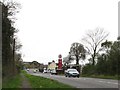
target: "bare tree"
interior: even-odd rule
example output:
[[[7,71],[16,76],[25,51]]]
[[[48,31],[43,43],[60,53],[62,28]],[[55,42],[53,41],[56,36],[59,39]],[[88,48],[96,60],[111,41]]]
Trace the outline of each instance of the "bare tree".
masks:
[[[103,28],[96,28],[96,29],[92,31],[88,31],[86,34],[86,35],[82,40],[84,45],[87,50],[87,52],[90,56],[91,55],[92,59],[92,63],[94,66],[95,62],[95,59],[97,55],[100,50],[100,46],[102,42],[103,41],[104,41],[109,34],[110,33],[105,32]]]

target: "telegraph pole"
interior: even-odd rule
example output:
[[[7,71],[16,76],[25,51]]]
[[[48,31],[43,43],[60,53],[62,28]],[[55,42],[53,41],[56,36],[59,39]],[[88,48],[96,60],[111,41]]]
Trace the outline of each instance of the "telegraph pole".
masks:
[[[15,37],[13,40],[13,72],[15,75]]]

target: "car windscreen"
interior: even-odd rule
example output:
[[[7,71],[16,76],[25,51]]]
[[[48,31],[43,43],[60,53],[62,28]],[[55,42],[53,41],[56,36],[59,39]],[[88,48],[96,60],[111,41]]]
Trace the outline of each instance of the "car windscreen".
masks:
[[[77,72],[77,70],[70,70],[67,72]]]

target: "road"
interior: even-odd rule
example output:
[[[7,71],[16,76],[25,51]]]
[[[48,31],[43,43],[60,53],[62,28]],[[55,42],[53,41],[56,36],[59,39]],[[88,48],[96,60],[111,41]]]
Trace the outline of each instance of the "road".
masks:
[[[118,80],[104,79],[90,78],[82,77],[78,78],[70,77],[71,78],[67,77],[58,75],[52,75],[48,73],[39,73],[41,72],[34,73],[31,71],[30,71],[27,73],[37,76],[41,76],[47,78],[53,79],[63,83],[66,84],[70,85],[76,88],[118,88]]]

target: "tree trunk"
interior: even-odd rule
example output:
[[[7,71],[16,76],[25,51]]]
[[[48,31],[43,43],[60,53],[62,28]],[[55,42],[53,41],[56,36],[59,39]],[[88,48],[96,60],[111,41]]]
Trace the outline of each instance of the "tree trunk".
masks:
[[[92,56],[92,62],[93,60],[92,65],[95,65],[95,60],[96,54],[96,50],[97,46],[94,51],[94,54]]]
[[[95,65],[95,56],[92,56],[92,65]]]
[[[76,65],[79,65],[79,59],[77,54],[76,57]]]
[[[79,58],[77,54],[76,56],[76,70],[80,73],[79,61]]]

